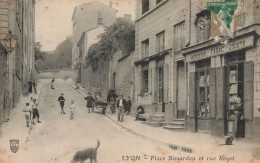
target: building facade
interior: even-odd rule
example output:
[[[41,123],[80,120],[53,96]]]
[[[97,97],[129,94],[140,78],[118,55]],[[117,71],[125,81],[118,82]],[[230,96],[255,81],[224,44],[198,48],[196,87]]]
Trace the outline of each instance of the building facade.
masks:
[[[160,0],[156,1],[146,0],[136,2],[136,8],[137,12],[136,21],[136,55],[135,62],[136,68],[135,83],[137,103],[144,106],[146,113],[150,113],[154,115],[159,112],[165,117],[163,124],[180,119],[184,119],[184,129],[188,131],[208,133],[218,136],[222,136],[233,135],[239,137],[255,140],[259,137],[260,132],[259,124],[260,109],[259,98],[259,73],[260,69],[259,64],[259,16],[258,1],[237,1],[237,7],[230,23],[223,28],[223,22],[220,21],[216,14],[206,7],[207,0],[193,1],[178,1]],[[242,106],[239,111],[236,110],[237,106]]]
[[[12,1],[6,0],[0,0],[1,8],[0,25],[1,33],[0,31],[1,51],[1,66],[2,64],[1,73],[1,85],[2,83],[0,94],[1,100],[0,112],[0,116],[1,122],[8,119],[10,112],[16,105],[22,93],[26,93],[28,90],[26,86],[29,80],[31,80],[32,73],[35,69],[34,48],[34,39],[35,35],[34,26],[35,19],[34,15],[35,9],[35,1],[23,0]],[[5,39],[11,35],[15,38],[11,41],[16,42],[10,49],[9,42]]]
[[[81,74],[81,69],[82,69],[80,65],[81,60],[84,59],[85,61],[85,58],[80,58],[80,48],[78,47],[78,43],[82,35],[85,31],[90,31],[88,30],[96,28],[99,26],[107,27],[114,23],[116,20],[116,16],[117,10],[113,9],[111,5],[109,6],[106,5],[97,1],[93,1],[95,2],[92,2],[75,7],[74,12],[72,17],[73,27],[73,36],[72,40],[73,44],[72,53],[72,60],[73,66],[77,68],[76,69],[78,72],[79,78]]]

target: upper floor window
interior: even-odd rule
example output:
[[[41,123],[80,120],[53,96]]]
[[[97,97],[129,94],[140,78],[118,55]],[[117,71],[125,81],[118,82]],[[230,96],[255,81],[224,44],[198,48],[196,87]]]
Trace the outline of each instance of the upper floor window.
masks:
[[[98,12],[98,25],[102,25],[103,23],[103,21],[102,12]]]
[[[147,40],[142,41],[142,56],[148,56],[149,52],[149,39],[145,39]]]
[[[156,4],[158,4],[164,0],[156,0]]]
[[[149,0],[142,0],[142,14],[143,14],[149,10]]]
[[[184,21],[174,26],[174,48],[175,50],[179,50],[183,48],[185,45],[185,23]]]
[[[209,39],[211,34],[211,15],[210,10],[205,10],[201,11],[201,12],[197,14],[197,17],[195,21],[196,31],[197,43],[205,41]]]
[[[164,31],[156,35],[156,39],[157,43],[156,42],[157,45],[156,46],[157,52],[163,52],[165,49],[165,32]]]

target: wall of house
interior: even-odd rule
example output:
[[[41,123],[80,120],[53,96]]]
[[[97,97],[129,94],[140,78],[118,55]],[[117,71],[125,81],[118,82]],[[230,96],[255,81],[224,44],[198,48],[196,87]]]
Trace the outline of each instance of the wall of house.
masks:
[[[99,2],[95,1],[96,2],[92,2],[75,7],[74,12],[72,19],[73,23],[73,36],[72,40],[73,44],[72,57],[72,63],[78,61],[78,57],[79,53],[77,45],[78,42],[82,33],[91,29],[98,27],[98,12],[102,12],[103,24],[105,26],[109,26],[115,22],[116,20],[116,16],[117,10],[116,10],[109,6],[103,4]]]
[[[187,7],[188,3],[185,1],[175,1],[165,0],[158,4],[155,3],[155,1],[150,1],[150,7],[149,11],[142,15],[141,12],[141,1],[136,1],[136,8],[137,14],[135,30],[136,28],[135,45],[136,54],[135,61],[138,61],[152,56],[158,54],[156,47],[156,35],[164,30],[165,34],[165,50],[168,50],[168,54],[163,57],[164,63],[164,71],[165,75],[164,80],[164,96],[166,121],[170,121],[175,118],[174,112],[176,100],[176,94],[175,92],[177,84],[175,84],[177,79],[176,75],[177,71],[176,60],[177,57],[174,53],[174,25],[186,20],[187,18]],[[146,109],[147,112],[155,112],[156,110],[160,110],[160,108],[157,108],[158,98],[158,60],[150,60],[147,62],[149,65],[149,72],[148,76],[149,80],[148,93],[144,95],[141,94],[142,74],[142,68],[141,64],[136,65],[135,84],[136,91],[135,92],[137,99],[137,104],[141,104],[150,109]],[[149,53],[146,57],[142,55],[142,41],[147,40],[145,39],[149,39]],[[186,34],[189,28],[184,28],[185,32]],[[184,58],[182,57],[177,59]]]

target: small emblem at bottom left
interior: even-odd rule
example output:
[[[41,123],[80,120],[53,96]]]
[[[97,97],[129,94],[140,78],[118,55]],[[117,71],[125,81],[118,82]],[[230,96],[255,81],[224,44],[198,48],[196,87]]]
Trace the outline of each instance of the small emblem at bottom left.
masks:
[[[13,153],[16,153],[18,151],[19,147],[19,140],[17,139],[11,139],[10,142],[10,148]]]

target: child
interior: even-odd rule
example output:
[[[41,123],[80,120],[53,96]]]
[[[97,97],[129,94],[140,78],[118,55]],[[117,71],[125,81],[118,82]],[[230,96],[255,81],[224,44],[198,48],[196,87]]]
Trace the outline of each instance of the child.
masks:
[[[29,127],[29,123],[31,118],[31,108],[29,107],[29,103],[26,103],[26,107],[24,108],[23,112],[25,112],[26,126],[27,127]]]
[[[70,116],[71,114],[70,119],[73,120],[74,120],[75,107],[74,102],[75,101],[71,100],[70,111]]]
[[[39,118],[40,116],[37,108],[38,106],[37,102],[36,104],[36,99],[33,99],[33,103],[31,107],[32,107],[33,115],[33,125],[35,125],[34,120],[37,116],[37,123],[41,123],[41,121],[39,121]]]
[[[60,103],[61,110],[61,114],[67,114],[64,112],[64,108],[65,98],[63,97],[64,95],[62,92],[61,95],[58,99],[58,100]]]

